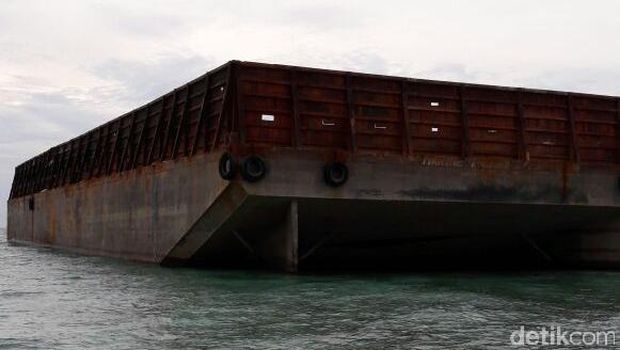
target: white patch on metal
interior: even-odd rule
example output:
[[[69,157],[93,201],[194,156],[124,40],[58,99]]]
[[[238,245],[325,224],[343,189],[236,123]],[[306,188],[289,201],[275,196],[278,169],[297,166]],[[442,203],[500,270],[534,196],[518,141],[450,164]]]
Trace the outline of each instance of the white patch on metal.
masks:
[[[322,119],[321,121],[321,125],[324,126],[335,126],[335,122],[325,121],[327,120]]]
[[[433,107],[439,107],[440,105],[440,103],[435,101],[431,101],[433,102],[430,102],[430,106]]]
[[[275,120],[275,116],[270,114],[262,114],[261,119],[263,121],[270,122],[274,122]]]
[[[431,132],[435,133],[439,132],[439,128],[437,127],[431,127]]]

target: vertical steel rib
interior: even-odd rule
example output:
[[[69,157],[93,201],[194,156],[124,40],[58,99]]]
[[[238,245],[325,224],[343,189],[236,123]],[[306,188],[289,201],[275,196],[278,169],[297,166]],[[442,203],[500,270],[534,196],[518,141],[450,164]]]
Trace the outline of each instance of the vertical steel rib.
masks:
[[[578,164],[580,159],[578,149],[576,132],[574,111],[572,95],[568,94],[567,97],[567,106],[569,127],[570,137],[570,149],[569,153],[570,155],[570,159]]]
[[[184,127],[186,116],[188,109],[188,105],[190,101],[191,89],[191,84],[188,84],[186,94],[183,103],[183,107],[181,113],[181,115],[176,132],[172,150],[171,159],[175,159],[178,149],[178,145],[182,131]]]
[[[225,110],[225,107],[228,101],[228,96],[229,96],[228,92],[230,89],[232,84],[230,84],[231,79],[232,75],[232,65],[228,65],[227,71],[226,88],[225,88],[219,113],[217,119],[215,132],[212,145],[210,150],[212,153],[217,145],[220,131],[222,118]]]
[[[108,174],[110,174],[112,170],[114,163],[115,154],[118,147],[119,142],[121,138],[121,134],[123,121],[125,119],[120,119],[117,121],[117,125],[115,139],[112,149],[106,172]]]
[[[164,161],[168,146],[168,142],[170,135],[171,130],[171,126],[175,118],[176,112],[178,95],[178,91],[183,88],[175,90],[170,114],[166,128],[163,141],[163,146],[160,150],[159,159]]]
[[[166,96],[162,96],[162,103],[161,107],[159,111],[158,117],[155,130],[153,136],[150,147],[145,164],[150,164],[153,160],[153,156],[155,148],[155,145],[162,142],[162,140],[158,138],[160,133],[161,124],[163,119],[163,115],[165,110]]]
[[[118,163],[118,172],[120,172],[124,171],[124,167],[127,153],[129,146],[132,142],[132,137],[135,127],[135,122],[137,113],[136,113],[135,109],[131,114],[129,118],[131,119],[129,132],[126,140],[124,144],[120,159]]]
[[[459,88],[459,93],[460,111],[462,131],[462,156],[465,160],[471,158],[471,143],[469,129],[469,116],[467,108],[467,103],[465,95],[465,88],[462,84]]]
[[[357,151],[356,132],[355,114],[355,110],[354,108],[355,104],[353,94],[351,74],[347,73],[345,77],[346,94],[347,106],[347,110],[349,121],[350,140],[349,141],[351,152],[354,153]]]
[[[207,108],[205,108],[209,97],[210,83],[210,74],[205,75],[205,89],[203,97],[201,103],[199,111],[199,117],[194,134],[190,151],[190,156],[193,156],[195,152],[200,134],[204,121]],[[206,138],[206,132],[205,135]]]
[[[101,144],[100,146],[102,135],[102,128],[101,127],[96,130],[97,134],[95,145],[95,146],[91,160],[89,163],[89,169],[87,178],[90,179],[94,175],[94,171],[96,167],[97,161],[100,155],[101,149]]]
[[[403,125],[403,132],[402,130],[403,138],[403,155],[412,155],[412,137],[410,127],[410,122],[408,101],[409,97],[408,85],[408,81],[405,79],[401,81],[401,110]]]
[[[517,122],[519,139],[519,159],[525,161],[529,161],[529,156],[527,144],[526,139],[526,126],[525,111],[523,101],[522,91],[518,89],[517,94],[517,105],[516,109],[517,113]]]
[[[291,142],[293,147],[297,147],[301,146],[301,138],[300,131],[301,123],[299,109],[298,94],[297,72],[294,68],[290,70],[290,81],[292,105],[293,126],[291,136]]]
[[[145,117],[142,126],[139,133],[138,140],[137,144],[133,150],[131,157],[131,160],[130,169],[134,169],[136,166],[138,156],[140,152],[140,150],[143,144],[144,131],[147,126],[148,121],[150,117],[150,112],[151,104],[150,104],[146,106],[145,111]]]
[[[615,158],[616,163],[620,163],[620,99],[616,99],[616,127],[614,131],[616,146],[616,160]]]

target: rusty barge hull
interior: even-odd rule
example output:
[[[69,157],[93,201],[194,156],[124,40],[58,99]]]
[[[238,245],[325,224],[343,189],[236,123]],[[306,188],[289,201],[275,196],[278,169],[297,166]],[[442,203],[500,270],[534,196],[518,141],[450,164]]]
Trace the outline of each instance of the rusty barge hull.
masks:
[[[110,256],[170,265],[269,267],[290,271],[339,268],[400,268],[404,269],[573,266],[620,267],[620,147],[619,138],[620,99],[615,97],[443,82],[247,62],[232,61],[147,104],[17,166],[8,206],[8,239],[12,242],[47,245],[87,254]]]

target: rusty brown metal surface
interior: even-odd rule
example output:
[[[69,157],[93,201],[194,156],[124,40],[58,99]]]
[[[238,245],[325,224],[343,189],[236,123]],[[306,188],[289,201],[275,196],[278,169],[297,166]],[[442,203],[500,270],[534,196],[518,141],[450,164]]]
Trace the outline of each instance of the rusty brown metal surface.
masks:
[[[185,231],[196,221],[227,186],[228,182],[220,178],[217,171],[218,155],[202,153],[192,158],[184,158],[174,162],[160,162],[120,174],[116,173],[19,198],[15,198],[8,203],[8,235],[9,241],[47,245],[84,253],[118,257],[144,261],[159,262]]]
[[[227,64],[151,102],[76,138],[53,148],[17,167],[10,198],[15,198],[87,179],[110,175],[167,159],[183,157],[195,152],[205,152],[216,132],[215,122],[222,113],[222,100],[230,79],[225,75]]]
[[[155,100],[72,140],[55,147],[17,167],[10,198],[15,198],[87,179],[107,176],[165,160],[212,152],[221,147],[235,147],[230,140],[254,149],[281,147],[335,151],[348,155],[391,155],[405,157],[436,157],[440,159],[490,161],[557,163],[559,167],[614,167],[620,162],[618,131],[620,127],[620,100],[615,97],[433,81],[287,66],[231,61]]]
[[[572,162],[584,167],[593,166],[612,166],[617,163],[618,149],[616,144],[619,108],[616,99],[612,97],[411,79],[263,64],[243,63],[240,68],[240,115],[246,142],[270,147],[279,146],[338,148],[349,152],[371,154],[433,155],[457,158],[495,158],[505,160],[551,162]],[[296,143],[293,133],[296,124],[300,124],[300,141]],[[261,120],[264,114],[275,116],[274,120]]]

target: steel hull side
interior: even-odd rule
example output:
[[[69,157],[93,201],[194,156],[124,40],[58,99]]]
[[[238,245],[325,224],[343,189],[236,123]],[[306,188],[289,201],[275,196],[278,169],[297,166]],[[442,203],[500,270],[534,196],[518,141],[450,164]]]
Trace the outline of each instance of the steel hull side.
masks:
[[[217,154],[160,163],[104,178],[83,181],[75,184],[11,200],[8,204],[8,240],[12,242],[31,243],[56,247],[85,254],[108,256],[150,262],[160,262],[169,249],[194,222],[228,184],[217,176]],[[29,203],[33,199],[34,209],[30,210]]]

